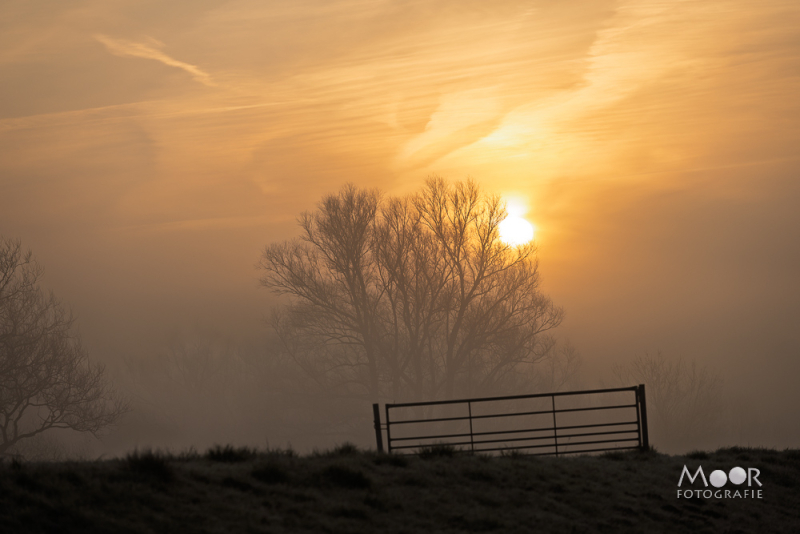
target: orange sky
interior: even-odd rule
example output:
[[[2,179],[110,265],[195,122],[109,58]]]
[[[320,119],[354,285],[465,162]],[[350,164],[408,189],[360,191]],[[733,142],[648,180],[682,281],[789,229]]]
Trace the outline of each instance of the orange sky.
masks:
[[[413,191],[433,172],[455,180],[471,175],[489,190],[526,199],[536,227],[546,291],[568,311],[561,335],[570,337],[590,366],[647,350],[703,358],[729,372],[738,388],[772,388],[776,402],[800,403],[794,387],[800,348],[800,183],[800,4],[796,0],[622,1],[246,1],[6,1],[0,4],[0,234],[24,239],[48,269],[46,283],[75,308],[86,341],[99,358],[111,358],[134,342],[197,323],[245,336],[258,331],[270,297],[258,285],[254,265],[264,244],[293,235],[295,216],[347,181],[396,193]]]

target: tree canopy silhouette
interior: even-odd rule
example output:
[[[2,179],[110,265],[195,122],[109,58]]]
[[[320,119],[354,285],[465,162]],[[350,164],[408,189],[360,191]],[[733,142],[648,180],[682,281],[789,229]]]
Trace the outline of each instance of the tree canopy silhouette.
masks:
[[[19,241],[0,238],[0,454],[8,453],[21,442],[52,429],[60,428],[94,433],[115,422],[126,409],[126,403],[115,395],[105,380],[103,367],[89,362],[87,355],[73,329],[74,319],[53,294],[44,292],[38,285],[44,271],[29,252],[23,252]]]
[[[430,178],[419,193],[401,198],[385,197],[378,192],[349,185],[323,198],[315,211],[300,215],[301,238],[267,246],[258,265],[265,271],[260,283],[278,293],[291,296],[290,302],[274,315],[273,323],[286,353],[319,383],[349,394],[362,394],[372,399],[430,399],[489,393],[508,383],[517,373],[547,357],[555,342],[544,333],[560,324],[564,312],[541,292],[535,243],[512,246],[500,240],[498,227],[507,215],[501,198],[484,193],[473,181],[449,183],[440,178]]]

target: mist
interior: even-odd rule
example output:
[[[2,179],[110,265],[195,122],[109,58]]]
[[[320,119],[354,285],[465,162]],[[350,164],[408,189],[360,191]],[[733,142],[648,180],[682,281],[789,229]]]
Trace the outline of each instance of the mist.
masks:
[[[217,443],[310,450],[348,441],[374,447],[369,401],[329,394],[279,353],[269,321],[272,311],[289,302],[261,286],[257,265],[265,246],[301,235],[296,218],[347,183],[400,196],[417,191],[434,173],[454,181],[472,177],[489,193],[525,199],[528,219],[535,225],[543,293],[566,312],[553,336],[580,354],[581,367],[562,387],[574,389],[618,385],[619,370],[645,354],[686,362],[718,379],[717,397],[703,428],[678,441],[655,437],[653,445],[667,453],[727,445],[799,447],[800,431],[793,409],[800,401],[794,382],[800,371],[800,223],[798,66],[800,9],[794,3],[775,0],[758,5],[735,1],[654,6],[637,2],[532,3],[502,2],[490,7],[449,2],[357,3],[179,2],[165,8],[154,2],[5,3],[0,13],[0,235],[20,239],[46,269],[43,281],[77,316],[77,329],[92,360],[106,364],[110,379],[131,401],[131,412],[98,440],[61,434],[51,438],[64,453],[96,457],[141,448],[201,449]]]

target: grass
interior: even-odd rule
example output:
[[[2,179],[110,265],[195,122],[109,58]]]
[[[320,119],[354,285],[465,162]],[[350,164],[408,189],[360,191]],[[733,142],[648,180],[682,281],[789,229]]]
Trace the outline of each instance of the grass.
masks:
[[[126,456],[125,460],[129,471],[145,478],[162,483],[171,483],[175,478],[175,476],[170,457],[164,453],[156,452],[149,450],[141,452],[137,450]]]
[[[217,462],[235,463],[248,461],[257,455],[257,451],[246,447],[235,448],[229,445],[224,446],[216,445],[207,451],[206,458],[212,461]]]
[[[428,532],[715,532],[800,532],[800,452],[733,447],[712,452],[694,451],[684,456],[669,456],[653,452],[615,452],[597,456],[535,457],[513,454],[495,456],[456,454],[444,447],[433,447],[420,457],[379,454],[345,444],[334,449],[301,457],[289,451],[264,451],[219,445],[202,454],[193,452],[177,455],[154,451],[135,451],[117,460],[48,463],[0,462],[0,517],[3,532],[264,532],[405,533]],[[701,464],[707,477],[715,468],[727,471],[736,466],[759,468],[763,499],[677,499],[677,482],[684,464],[693,472]]]
[[[458,451],[454,446],[444,443],[439,443],[420,448],[419,457],[423,459],[442,458],[450,458],[456,455]]]

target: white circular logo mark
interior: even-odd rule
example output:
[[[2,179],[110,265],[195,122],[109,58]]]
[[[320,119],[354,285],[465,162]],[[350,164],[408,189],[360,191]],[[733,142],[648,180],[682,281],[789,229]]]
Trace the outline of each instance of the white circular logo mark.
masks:
[[[747,477],[746,472],[743,468],[739,467],[734,467],[736,468],[731,469],[729,475],[729,479],[732,483],[737,485],[741,484],[745,481]]]
[[[714,487],[719,488],[725,485],[727,481],[727,475],[723,471],[719,470],[714,470],[711,474],[709,478],[710,482]]]

